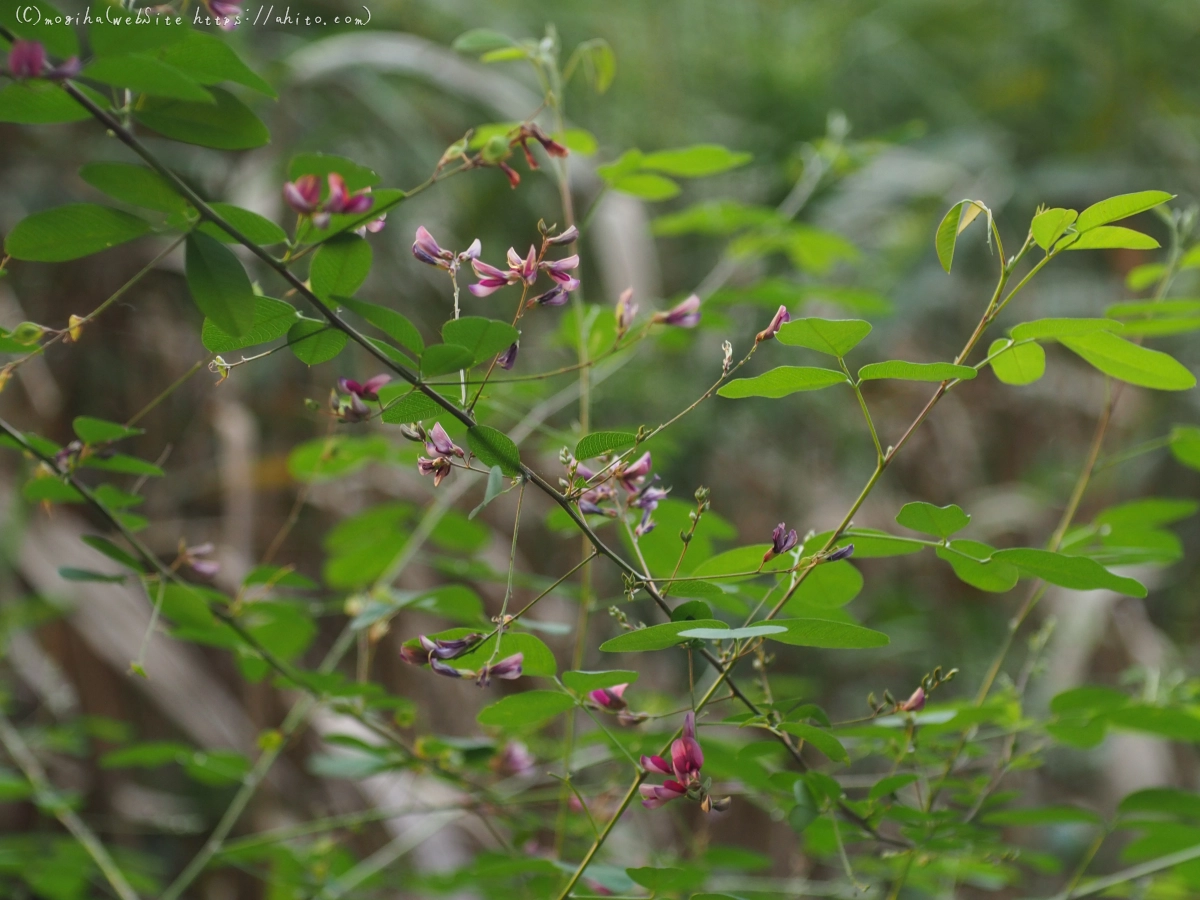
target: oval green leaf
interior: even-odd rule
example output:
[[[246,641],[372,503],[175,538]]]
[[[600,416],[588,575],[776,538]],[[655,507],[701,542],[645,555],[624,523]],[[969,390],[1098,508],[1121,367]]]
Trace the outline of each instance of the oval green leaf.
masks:
[[[152,227],[140,218],[121,211],[93,204],[70,204],[30,215],[17,224],[5,239],[5,252],[15,259],[44,262],[60,262],[87,256],[127,242],[150,232]]]
[[[194,301],[203,314],[228,335],[239,338],[254,326],[256,311],[256,297],[249,279],[241,263],[229,249],[216,240],[204,234],[194,233],[187,237],[185,267],[187,284]]]
[[[1098,332],[1078,337],[1060,338],[1060,342],[1093,366],[1105,374],[1134,385],[1159,390],[1188,390],[1196,385],[1196,378],[1188,369],[1170,355],[1144,347],[1107,332]]]
[[[525,729],[540,726],[575,706],[575,700],[570,695],[556,691],[536,690],[508,696],[480,711],[476,719],[481,725],[498,727],[507,730]]]
[[[872,330],[870,323],[858,319],[834,320],[815,318],[802,318],[793,320],[782,326],[776,336],[780,343],[792,346],[799,346],[841,358],[865,338]]]
[[[717,393],[723,397],[735,399],[752,397],[779,398],[801,391],[819,390],[840,383],[849,383],[846,377],[842,372],[816,367],[781,366],[751,378],[737,379],[721,387]]]
[[[522,468],[519,451],[516,444],[506,435],[494,428],[484,425],[478,425],[468,429],[467,442],[471,452],[487,466],[499,466],[504,474],[514,477],[521,474]]]
[[[975,378],[978,372],[972,367],[941,362],[935,363],[918,363],[896,360],[867,364],[859,370],[858,377],[860,381],[887,379],[929,382],[938,382],[952,380],[969,380]]]

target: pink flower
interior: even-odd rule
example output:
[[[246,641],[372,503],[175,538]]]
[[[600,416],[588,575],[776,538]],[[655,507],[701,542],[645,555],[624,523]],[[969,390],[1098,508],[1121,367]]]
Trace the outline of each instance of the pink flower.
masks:
[[[204,558],[211,555],[215,551],[214,543],[207,542],[186,548],[182,552],[182,561],[197,574],[206,578],[216,577],[221,567],[218,561]]]
[[[660,785],[642,785],[639,790],[643,798],[643,805],[649,809],[657,808],[674,799],[688,795],[689,788],[700,785],[700,773],[703,763],[703,753],[695,736],[695,713],[689,711],[685,719],[682,736],[672,743],[670,762],[658,756],[641,756],[641,765],[648,772],[673,776]]]
[[[663,324],[688,328],[694,327],[700,320],[700,311],[701,300],[697,294],[693,294],[668,311],[657,313],[653,316],[653,321]]]
[[[572,225],[561,233],[548,239],[546,242],[552,245],[565,245],[570,244],[577,240],[579,236],[579,229],[574,225]]]
[[[630,494],[636,494],[652,467],[651,453],[647,451],[634,462],[618,467],[616,471],[616,477]]]
[[[419,226],[412,247],[413,256],[420,261],[450,271],[456,271],[461,264],[478,259],[481,252],[481,242],[476,238],[467,249],[457,254],[441,247],[424,226]]]
[[[771,320],[767,328],[757,334],[755,341],[757,343],[773,338],[778,332],[782,325],[790,321],[790,315],[785,306],[781,305]]]
[[[481,687],[488,687],[492,678],[499,678],[507,680],[515,680],[523,675],[523,653],[516,653],[491,665],[486,665],[477,673],[476,684]]]
[[[648,809],[657,809],[669,801],[687,796],[686,787],[676,781],[668,779],[661,785],[654,785],[644,784],[640,786],[639,791],[642,797],[643,806]]]
[[[502,368],[506,370],[511,370],[515,364],[519,348],[519,341],[517,341],[497,357],[497,364]]]
[[[602,707],[611,711],[619,711],[626,708],[627,704],[623,699],[623,694],[629,685],[625,683],[608,688],[601,688],[590,692],[588,696],[593,702]]]
[[[387,214],[383,213],[377,218],[370,221],[354,230],[360,237],[366,237],[367,233],[375,234],[381,232],[386,225]]]
[[[435,489],[450,472],[452,465],[449,458],[439,456],[432,458],[419,457],[417,462],[419,474],[433,476]]]
[[[897,709],[906,712],[916,712],[920,711],[924,708],[926,701],[926,694],[923,687],[919,686],[907,700],[897,706]]]
[[[228,31],[234,30],[238,25],[242,11],[241,6],[242,0],[204,0],[213,15],[218,18],[218,27]]]
[[[14,79],[38,78],[42,76],[47,63],[45,50],[41,43],[35,41],[17,40],[12,43],[8,59],[8,69]]]
[[[337,383],[340,391],[357,396],[365,400],[378,401],[378,390],[391,381],[391,376],[387,374],[380,374],[369,379],[361,384],[354,380],[346,378],[339,378]]]
[[[431,458],[422,457],[418,458],[418,470],[420,474],[433,476],[435,489],[449,473],[452,467],[451,457],[465,458],[464,451],[453,443],[439,422],[435,424],[426,437],[425,447]]]
[[[536,766],[536,759],[523,742],[514,740],[506,743],[502,751],[493,759],[492,766],[502,774],[513,776],[525,776],[533,773]]]
[[[344,179],[339,173],[329,173],[327,177],[329,196],[324,208],[327,212],[332,213],[354,215],[363,213],[371,208],[373,201],[368,188],[351,194],[348,190]]]
[[[798,536],[795,529],[787,530],[785,523],[781,522],[774,529],[772,535],[772,546],[764,554],[763,559],[764,563],[777,556],[787,552],[795,547],[799,542]]]
[[[301,176],[294,181],[285,183],[283,190],[284,199],[293,210],[302,215],[311,214],[317,210],[320,202],[320,180],[315,174],[306,174]]]

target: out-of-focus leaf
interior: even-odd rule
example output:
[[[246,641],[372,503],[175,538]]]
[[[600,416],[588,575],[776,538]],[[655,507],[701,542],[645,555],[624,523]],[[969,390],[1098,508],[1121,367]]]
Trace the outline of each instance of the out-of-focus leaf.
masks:
[[[925,502],[919,501],[905,504],[896,517],[897,523],[913,530],[944,539],[966,527],[970,521],[970,516],[955,504],[941,507]]]
[[[480,724],[510,730],[538,727],[575,706],[575,701],[570,695],[555,691],[535,690],[509,696],[481,710],[476,718]]]
[[[79,172],[81,178],[96,189],[113,198],[135,206],[167,213],[184,215],[191,206],[162,176],[148,167],[126,163],[94,162],[83,165]]]
[[[151,226],[143,220],[128,213],[106,207],[85,203],[62,206],[31,215],[22,220],[10,231],[5,240],[5,252],[15,259],[44,262],[61,262],[87,256],[119,245],[151,232]]]
[[[106,84],[154,97],[162,97],[201,103],[214,103],[212,95],[197,83],[179,70],[151,56],[139,52],[99,57],[86,66],[82,73],[83,77]]]
[[[267,144],[270,136],[266,127],[248,107],[227,91],[218,87],[207,88],[216,102],[204,103],[151,97],[135,111],[135,118],[149,128],[170,139],[216,149],[229,150],[250,149]]]

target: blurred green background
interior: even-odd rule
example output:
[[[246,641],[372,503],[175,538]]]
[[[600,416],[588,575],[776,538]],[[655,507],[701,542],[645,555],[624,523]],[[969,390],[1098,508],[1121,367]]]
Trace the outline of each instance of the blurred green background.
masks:
[[[782,285],[791,312],[864,316],[876,327],[855,361],[952,359],[977,319],[993,286],[998,256],[978,224],[963,238],[950,276],[934,256],[933,231],[947,207],[966,196],[988,203],[1011,253],[1039,204],[1080,208],[1115,193],[1155,188],[1180,195],[1173,205],[1187,209],[1200,189],[1200,86],[1194,63],[1200,16],[1193,2],[902,0],[888,3],[673,0],[376,2],[370,27],[243,26],[229,40],[279,91],[279,102],[253,101],[274,137],[264,149],[232,155],[149,139],[203,193],[285,221],[279,195],[289,155],[301,149],[343,154],[377,170],[388,187],[423,182],[445,148],[471,127],[529,116],[541,98],[533,75],[515,62],[484,66],[448,47],[458,34],[480,26],[535,39],[552,23],[566,50],[589,38],[606,38],[618,60],[612,89],[599,97],[578,78],[566,93],[569,124],[596,135],[596,153],[572,158],[576,203],[588,225],[580,249],[585,300],[608,307],[632,284],[644,309],[663,308],[697,288],[724,257],[723,235],[655,235],[655,219],[710,199],[775,207],[816,164],[826,169],[797,218],[846,239],[830,260],[754,252],[741,259],[695,333],[657,338],[595,388],[591,430],[657,424],[693,400],[718,376],[723,339],[743,350],[780,301],[754,285]],[[427,504],[431,488],[412,471],[412,455],[303,491],[287,472],[288,451],[327,428],[301,401],[324,400],[337,375],[374,375],[368,361],[351,353],[311,371],[285,352],[239,369],[218,388],[203,370],[146,416],[138,455],[163,459],[171,477],[147,487],[148,540],[169,557],[178,539],[216,541],[229,578],[260,557],[295,505],[298,523],[276,558],[319,580],[325,534],[337,521],[385,498]],[[988,372],[946,399],[871,497],[855,524],[887,528],[904,501],[956,502],[974,516],[971,536],[998,545],[1041,546],[1054,527],[1082,462],[1104,395],[1103,379],[1070,354],[1051,348],[1047,377],[1028,388],[1003,387]],[[713,510],[737,528],[741,543],[763,542],[781,519],[802,532],[833,527],[870,473],[874,455],[851,397],[824,391],[783,401],[709,401],[652,445],[657,470],[683,501],[701,484],[712,488]],[[868,691],[905,694],[935,664],[963,670],[946,696],[968,695],[979,682],[1018,599],[969,589],[932,556],[864,561],[865,589],[849,611],[892,637],[890,648],[867,654],[779,653],[779,667],[837,719],[863,714]],[[4,458],[6,563],[0,586],[10,643],[11,691],[48,730],[58,727],[46,685],[31,685],[22,652],[52,661],[67,711],[131,721],[141,738],[206,735],[178,706],[189,694],[150,694],[122,674],[122,641],[62,612],[74,596],[26,541],[87,514],[59,507],[50,515],[19,500],[19,460]],[[124,420],[205,355],[177,259],[171,258],[98,323],[79,347],[59,347],[8,385],[0,398],[4,418],[64,442],[76,414]],[[408,248],[418,224],[456,250],[481,237],[488,262],[535,240],[537,220],[563,221],[553,182],[523,168],[518,192],[495,170],[458,176],[398,207],[373,242],[376,264],[362,297],[397,306],[429,336],[452,309],[444,277],[414,261]],[[1039,690],[1048,695],[1088,679],[1115,684],[1132,667],[1146,682],[1186,683],[1197,658],[1196,563],[1149,571],[1149,600],[1053,593],[1044,610],[1060,622]],[[1198,419],[1196,395],[1128,390],[1122,392],[1102,463],[1079,517],[1138,496],[1196,497],[1200,478],[1161,450],[1109,466],[1112,456]],[[34,210],[93,196],[74,172],[87,160],[129,156],[88,122],[35,128],[0,125],[0,232]],[[111,822],[172,820],[184,838],[168,842],[143,823],[119,839],[176,867],[212,823],[225,796],[158,774],[149,786],[99,767],[86,749],[71,764],[72,781]],[[15,264],[0,285],[0,325],[31,319],[57,325],[92,308],[158,252],[144,244],[66,265]],[[1103,807],[1140,785],[1194,781],[1196,759],[1127,737],[1017,777],[1017,785],[1047,800],[1072,796]],[[1156,254],[1109,251],[1067,256],[1033,284],[999,324],[1052,315],[1102,315],[1106,304],[1133,297],[1124,276]],[[594,169],[633,147],[648,151],[711,142],[754,155],[748,166],[684,185],[680,197],[657,203],[601,191]],[[205,707],[210,740],[247,752],[246,737],[277,724],[285,701],[265,683],[245,685],[225,657],[200,651],[196,660],[224,699]],[[451,735],[474,734],[478,698],[405,671],[393,651],[428,621],[400,617],[374,672],[388,688],[418,700],[418,721]],[[347,803],[305,769],[315,738],[289,752],[293,769],[269,790],[256,822],[278,822]],[[579,543],[541,523],[550,509],[540,502],[520,544],[522,570],[554,577],[574,561]],[[895,441],[929,396],[927,385],[869,388],[883,442]],[[521,366],[530,373],[571,363],[554,313],[534,316],[523,335]],[[567,401],[528,442],[542,471],[558,473],[557,453],[580,433],[577,404]],[[502,422],[572,383],[569,377],[499,391],[493,413]],[[497,532],[482,556],[501,566],[513,505],[501,501],[482,516]],[[727,840],[755,845],[766,824],[752,817],[714,826]],[[250,877],[209,881],[204,897],[263,896]],[[1155,342],[1194,369],[1200,359],[1193,334]],[[642,679],[662,693],[677,692],[683,672],[658,663]],[[332,637],[340,595],[332,591],[311,660]],[[296,14],[362,14],[355,4],[300,3]],[[507,317],[509,299],[463,300],[471,313]],[[796,352],[771,344],[755,360],[756,371],[793,360]],[[445,576],[428,558],[401,585],[419,588]],[[28,808],[0,816],[0,828],[20,833],[33,824]],[[599,594],[619,600],[620,580],[599,565]],[[1195,270],[1178,278],[1172,296],[1197,296]],[[1189,520],[1178,529],[1189,552],[1200,544],[1200,526]],[[1166,240],[1163,223],[1146,214],[1131,224]],[[787,847],[769,847],[781,874],[793,864]],[[486,581],[476,585],[494,613],[500,594]],[[302,784],[317,798],[298,803],[288,787]],[[547,638],[568,659],[570,637]],[[549,618],[574,622],[568,601]]]

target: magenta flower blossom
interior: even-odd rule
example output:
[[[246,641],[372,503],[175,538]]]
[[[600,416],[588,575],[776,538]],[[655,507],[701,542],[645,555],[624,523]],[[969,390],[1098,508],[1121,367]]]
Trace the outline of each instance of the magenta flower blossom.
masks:
[[[517,341],[497,357],[497,363],[502,369],[511,370],[515,364],[519,348],[519,341]]]
[[[532,774],[536,766],[536,759],[523,742],[514,740],[506,743],[502,751],[492,761],[493,768],[502,774],[510,776],[524,776]]]
[[[445,457],[438,456],[433,458],[419,457],[417,461],[418,471],[421,475],[433,476],[435,488],[439,486],[444,479],[449,474],[452,467],[451,461]]]
[[[365,238],[368,233],[375,234],[380,232],[385,228],[387,215],[386,213],[382,213],[378,218],[374,219],[355,229],[354,232],[360,236]]]
[[[846,559],[850,557],[854,552],[854,544],[850,543],[843,547],[838,549],[827,556],[825,561],[830,562]]]
[[[695,715],[690,710],[686,716],[682,735],[672,743],[670,762],[659,756],[641,756],[641,765],[648,772],[672,776],[661,785],[642,785],[639,789],[643,799],[643,805],[649,809],[655,809],[672,800],[688,795],[690,789],[699,790],[700,774],[703,763],[703,753],[695,735]]]
[[[365,400],[374,401],[378,400],[378,390],[392,380],[389,374],[380,374],[369,379],[361,384],[354,380],[346,378],[339,378],[337,384],[341,392],[359,397]]]
[[[349,192],[344,179],[341,175],[336,173],[328,173],[327,180],[329,191],[329,196],[324,207],[326,212],[331,213],[354,215],[363,213],[369,210],[373,203],[369,188],[353,193]]]
[[[54,80],[61,80],[73,77],[80,71],[81,66],[77,57],[71,57],[59,65],[48,69],[46,52],[42,44],[36,41],[17,40],[12,43],[8,58],[8,69],[11,76],[18,80],[43,77]]]
[[[626,333],[638,313],[638,304],[633,301],[633,290],[631,286],[621,293],[618,299],[615,314],[618,339]]]
[[[907,700],[897,705],[897,709],[906,712],[919,712],[924,708],[926,701],[926,694],[923,687],[919,686]]]
[[[637,493],[652,467],[651,453],[647,451],[634,462],[618,467],[615,475],[627,491],[632,494]]]
[[[508,680],[514,680],[522,676],[523,670],[523,653],[517,653],[503,659],[493,665],[486,665],[477,673],[476,684],[481,687],[488,687],[492,678],[498,678]]]
[[[431,458],[421,457],[417,459],[419,474],[433,476],[435,489],[450,472],[452,465],[451,457],[465,458],[465,452],[452,442],[440,423],[436,423],[426,436],[425,447]]]
[[[772,533],[772,546],[764,554],[763,559],[764,563],[777,556],[787,552],[797,546],[799,539],[795,529],[787,530],[785,523],[781,522],[774,529]]]
[[[421,646],[430,658],[435,658],[441,660],[451,660],[463,655],[469,651],[482,640],[483,635],[476,633],[472,633],[460,638],[431,640],[424,635],[418,636]]]
[[[643,510],[643,514],[639,525],[635,527],[635,535],[640,537],[652,531],[656,524],[652,519],[651,515],[661,501],[667,498],[669,490],[654,486],[659,476],[655,476],[654,481],[641,488],[629,505]]]
[[[701,300],[697,294],[692,294],[668,311],[655,314],[652,321],[677,327],[692,328],[700,322],[700,312]]]
[[[429,664],[432,671],[440,675],[457,679],[461,678],[470,677],[473,673],[468,670],[461,670],[454,667],[445,662],[434,657],[429,657]]]
[[[627,705],[622,696],[629,685],[625,683],[608,688],[601,688],[589,692],[588,697],[599,706],[610,711],[617,712],[625,709]]]
[[[315,212],[319,208],[321,191],[319,178],[314,174],[306,174],[301,176],[294,181],[285,183],[283,190],[284,201],[298,214],[305,215]]]
[[[790,315],[785,306],[781,305],[771,320],[767,328],[757,334],[755,340],[756,344],[763,341],[775,337],[782,325],[790,321]]]
[[[579,281],[568,273],[579,266],[579,254],[574,254],[558,260],[544,261],[540,264],[540,268],[567,291],[571,291],[578,287]]]
[[[357,423],[369,419],[370,411],[358,393],[351,393],[347,396],[340,396],[336,390],[331,392],[330,403],[331,409],[336,418],[343,422],[350,423]]]
[[[554,287],[531,301],[530,305],[560,306],[566,302],[568,293],[579,287],[579,280],[568,273],[579,265],[579,255],[574,255],[558,260],[537,260],[537,249],[531,245],[528,254],[523,258],[511,246],[507,253],[508,269],[502,269],[478,260],[472,260],[472,266],[479,281],[469,288],[476,297],[485,297],[506,286],[521,283],[529,286],[536,282],[539,272],[546,272],[555,283]]]
[[[235,29],[239,23],[242,12],[241,6],[242,0],[204,0],[213,15],[218,18],[218,26],[224,30],[231,31]]]

